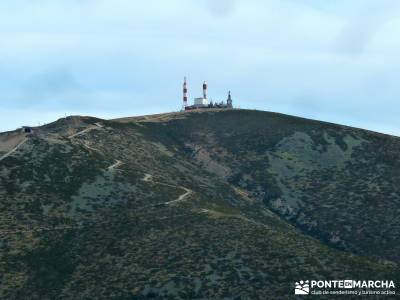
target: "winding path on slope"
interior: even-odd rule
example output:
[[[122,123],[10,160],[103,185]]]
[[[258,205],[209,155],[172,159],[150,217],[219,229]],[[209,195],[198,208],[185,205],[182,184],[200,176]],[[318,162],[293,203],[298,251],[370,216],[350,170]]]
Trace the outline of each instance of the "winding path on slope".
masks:
[[[87,133],[92,130],[100,128],[103,128],[103,125],[99,123],[95,123],[94,125],[91,125],[83,130],[80,131],[76,133],[69,136],[67,137],[70,139],[75,138],[77,136],[83,135]]]
[[[166,202],[165,204],[167,204],[167,205],[183,201],[190,195],[192,194],[192,190],[186,188],[181,186],[182,187],[178,187],[180,188],[186,191],[185,192],[185,193],[181,195],[176,199],[171,201]]]
[[[7,153],[5,154],[1,157],[0,156],[0,161],[4,160],[6,158],[12,154],[13,153],[29,139],[27,138],[26,138],[22,141],[16,146]]]
[[[155,181],[153,180],[153,176],[149,174],[146,173],[143,179],[141,179],[145,182],[151,182],[160,185],[162,185],[174,188],[181,189],[185,191],[185,193],[181,194],[177,199],[163,203],[169,205],[175,203],[181,202],[183,201],[189,196],[193,193],[193,191],[185,187],[181,186],[177,186],[161,182]]]
[[[123,164],[123,162],[119,160],[115,160],[117,161],[112,165],[108,167],[108,171],[112,171]]]
[[[74,139],[75,137],[84,135],[91,131],[99,128],[103,128],[103,126],[101,123],[97,122],[98,123],[94,123],[94,125],[90,125],[89,127],[74,134],[69,136],[68,138],[70,139]],[[106,169],[109,171],[113,171],[114,170],[123,164],[123,162],[119,160],[115,160],[117,161]],[[95,148],[90,146],[87,142],[82,142],[82,145],[86,148],[93,151],[100,152],[99,150]]]
[[[59,231],[71,229],[81,229],[85,227],[79,226],[71,226],[67,225],[65,226],[61,226],[52,228],[46,227],[40,227],[33,229],[28,229],[6,230],[0,230],[0,236],[3,235],[23,233],[41,232],[50,231]],[[179,202],[184,201],[187,197],[193,193],[193,191],[189,189],[182,186],[177,186],[155,181],[153,180],[153,176],[149,174],[145,174],[144,178],[142,180],[145,182],[150,182],[156,184],[167,186],[184,190],[185,192],[176,199],[174,200],[163,203],[168,205]],[[117,161],[114,165],[110,166],[108,169],[114,169],[123,163],[121,161]],[[167,219],[170,218],[165,216],[159,219]],[[151,206],[147,206],[140,209],[143,209]],[[150,205],[155,207],[157,205]],[[206,211],[200,211],[201,213]]]
[[[7,230],[0,230],[0,235],[23,233],[41,232],[50,231],[58,231],[72,229],[81,229],[84,227],[78,226],[60,226],[52,228],[46,227],[40,227],[33,229],[29,229]],[[70,139],[83,135],[94,129],[104,127],[99,123],[95,123],[96,126],[91,126],[87,128],[68,137]],[[1,161],[12,154],[14,152],[28,140],[28,138],[26,138],[11,150],[0,158],[0,162]],[[119,160],[115,160],[117,161],[112,165],[107,168],[108,171],[112,171],[114,170],[123,164],[123,162]],[[98,149],[92,147],[85,142],[81,144],[86,148],[90,150],[100,152]]]

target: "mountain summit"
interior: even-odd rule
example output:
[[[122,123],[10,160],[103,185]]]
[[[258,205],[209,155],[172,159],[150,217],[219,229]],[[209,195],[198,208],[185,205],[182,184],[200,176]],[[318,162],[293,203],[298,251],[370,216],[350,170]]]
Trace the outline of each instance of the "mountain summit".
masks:
[[[0,133],[0,297],[7,299],[291,299],[297,281],[309,279],[400,280],[400,138],[344,126],[262,111],[213,109],[109,120],[86,117],[67,117],[36,129]]]

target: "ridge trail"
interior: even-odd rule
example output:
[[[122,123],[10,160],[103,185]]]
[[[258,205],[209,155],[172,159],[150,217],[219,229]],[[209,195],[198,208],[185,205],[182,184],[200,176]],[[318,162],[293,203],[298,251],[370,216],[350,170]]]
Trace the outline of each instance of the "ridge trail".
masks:
[[[91,125],[83,130],[80,131],[76,133],[69,136],[67,137],[70,139],[75,138],[77,136],[83,135],[87,133],[92,130],[100,128],[103,128],[103,125],[99,123],[95,123],[94,125]]]

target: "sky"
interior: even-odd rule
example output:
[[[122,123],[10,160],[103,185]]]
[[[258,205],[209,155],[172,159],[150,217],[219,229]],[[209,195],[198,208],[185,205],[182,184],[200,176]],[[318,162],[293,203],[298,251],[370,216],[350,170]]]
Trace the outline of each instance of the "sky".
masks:
[[[183,76],[188,77],[190,99],[200,95],[203,79],[208,82],[210,99],[225,100],[230,89],[236,107],[273,111],[363,128],[400,136],[400,86],[398,78],[400,63],[400,1],[393,0],[107,0],[10,0],[0,2],[0,131],[12,130],[23,125],[37,125],[53,121],[66,115],[89,115],[104,118],[112,118],[175,111],[180,110]]]

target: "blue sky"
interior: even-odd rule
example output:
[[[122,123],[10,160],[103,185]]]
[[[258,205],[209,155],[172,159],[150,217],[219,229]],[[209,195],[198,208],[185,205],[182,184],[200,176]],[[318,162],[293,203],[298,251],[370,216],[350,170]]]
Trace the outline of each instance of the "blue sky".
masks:
[[[35,125],[52,121],[65,115],[79,114],[109,118],[179,110],[181,106],[181,87],[183,76],[188,76],[190,98],[200,95],[202,80],[209,82],[209,96],[216,100],[225,100],[227,91],[231,90],[236,106],[275,111],[359,127],[400,135],[399,107],[400,91],[398,76],[400,64],[400,2],[395,0],[182,0],[96,0],[14,0],[0,2],[0,131],[15,129],[22,125]]]

